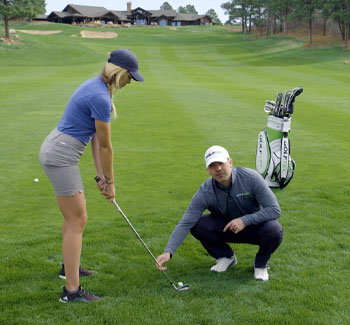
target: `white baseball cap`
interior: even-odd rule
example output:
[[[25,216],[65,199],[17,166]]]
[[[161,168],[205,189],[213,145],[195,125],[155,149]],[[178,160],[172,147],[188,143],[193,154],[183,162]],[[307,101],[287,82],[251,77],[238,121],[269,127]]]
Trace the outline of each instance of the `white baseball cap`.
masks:
[[[230,157],[228,151],[224,148],[220,146],[215,145],[213,146],[212,146],[206,150],[204,158],[205,158],[206,167],[207,169],[209,165],[214,162],[221,162],[223,163],[227,161]]]

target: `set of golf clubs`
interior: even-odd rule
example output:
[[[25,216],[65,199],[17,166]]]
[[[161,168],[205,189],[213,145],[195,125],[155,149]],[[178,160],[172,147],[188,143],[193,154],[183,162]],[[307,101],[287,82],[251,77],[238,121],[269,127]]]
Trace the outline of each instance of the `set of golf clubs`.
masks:
[[[284,95],[281,93],[277,93],[275,101],[269,100],[265,101],[264,111],[278,118],[289,117],[293,114],[295,98],[303,92],[303,87],[299,86],[291,90],[286,91]]]
[[[173,288],[177,291],[184,291],[189,290],[189,285],[187,284],[183,284],[182,282],[178,282],[178,286],[177,287],[167,274],[161,267],[161,265],[160,265],[151,251],[147,246],[141,237],[131,223],[120,207],[114,199],[112,203],[117,209],[131,228],[137,237],[146,249],[149,254],[158,266]],[[96,175],[95,180],[97,183],[101,180]]]

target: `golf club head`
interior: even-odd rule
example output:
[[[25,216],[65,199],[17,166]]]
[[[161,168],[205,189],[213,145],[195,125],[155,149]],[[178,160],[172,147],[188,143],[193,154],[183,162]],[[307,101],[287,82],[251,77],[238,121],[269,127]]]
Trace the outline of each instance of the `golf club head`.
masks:
[[[189,290],[189,285],[187,284],[185,284],[176,288],[176,291],[185,291]]]
[[[281,106],[283,98],[283,94],[281,93],[279,93],[276,95],[275,108],[273,112],[274,117],[275,116],[279,116],[280,114]]]
[[[295,88],[292,90],[292,98],[294,98],[301,94],[303,92],[303,88],[304,87],[300,86]]]
[[[271,106],[275,106],[276,102],[275,104],[275,101],[271,100],[266,100],[265,105]]]
[[[284,99],[283,111],[281,117],[285,116],[287,113],[287,109],[289,105],[290,98],[292,94],[292,92],[293,91],[289,90],[285,92]]]
[[[265,104],[264,109],[265,112],[270,113],[274,110],[275,106],[275,102],[271,100],[266,100]]]
[[[265,104],[264,109],[265,112],[270,114],[274,109],[274,106],[270,106],[266,105]]]
[[[289,100],[287,107],[286,113],[287,115],[291,115],[293,113],[294,105],[295,98],[303,92],[303,87],[299,86],[299,87],[294,88],[290,97]]]

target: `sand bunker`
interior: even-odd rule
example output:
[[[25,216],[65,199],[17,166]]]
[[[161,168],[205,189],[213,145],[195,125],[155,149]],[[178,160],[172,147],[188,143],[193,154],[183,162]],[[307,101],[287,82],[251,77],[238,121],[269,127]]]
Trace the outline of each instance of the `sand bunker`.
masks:
[[[23,33],[32,34],[42,35],[57,34],[62,32],[62,30],[49,30],[45,31],[35,30],[16,30]]]
[[[104,32],[86,31],[80,31],[81,36],[84,38],[115,38],[119,35],[117,33],[113,32]]]

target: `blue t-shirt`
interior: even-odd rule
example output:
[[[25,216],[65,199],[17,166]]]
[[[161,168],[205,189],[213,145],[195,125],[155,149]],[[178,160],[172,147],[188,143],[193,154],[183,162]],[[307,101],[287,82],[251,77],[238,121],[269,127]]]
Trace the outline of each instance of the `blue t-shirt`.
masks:
[[[111,99],[108,90],[107,86],[100,76],[86,81],[74,92],[67,105],[64,113],[57,127],[58,130],[75,138],[86,144],[90,141],[96,132],[95,125],[95,119],[105,122],[109,122],[111,117],[112,105]]]

